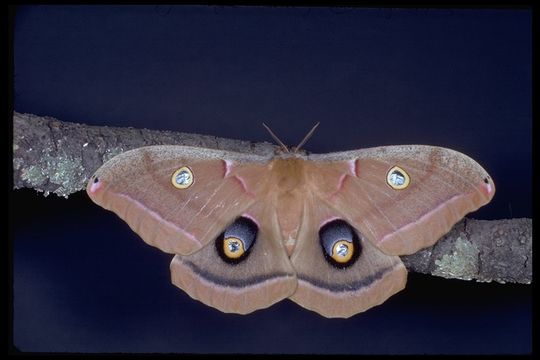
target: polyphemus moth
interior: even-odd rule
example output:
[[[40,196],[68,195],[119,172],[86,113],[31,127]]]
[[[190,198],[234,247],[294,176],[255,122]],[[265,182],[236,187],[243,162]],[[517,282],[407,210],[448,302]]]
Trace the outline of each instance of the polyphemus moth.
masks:
[[[463,154],[446,148],[418,145],[388,146],[324,154],[308,154],[297,147],[290,150],[281,143],[281,148],[266,156],[186,146],[148,146],[125,152],[105,163],[90,179],[86,191],[95,203],[116,213],[147,243],[175,256],[170,265],[173,284],[181,288],[193,298],[224,312],[247,314],[287,298],[326,317],[349,317],[379,304],[406,286],[407,271],[398,255],[410,254],[433,244],[466,214],[488,203],[495,193],[494,183],[486,171],[475,161]]]

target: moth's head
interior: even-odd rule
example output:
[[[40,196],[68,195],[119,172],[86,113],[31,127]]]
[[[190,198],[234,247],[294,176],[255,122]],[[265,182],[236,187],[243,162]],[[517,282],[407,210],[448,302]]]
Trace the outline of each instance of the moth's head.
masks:
[[[275,148],[275,152],[274,152],[276,157],[285,158],[300,157],[304,157],[310,154],[310,152],[304,149],[298,148],[294,146],[289,146],[286,151],[282,146],[280,146]]]

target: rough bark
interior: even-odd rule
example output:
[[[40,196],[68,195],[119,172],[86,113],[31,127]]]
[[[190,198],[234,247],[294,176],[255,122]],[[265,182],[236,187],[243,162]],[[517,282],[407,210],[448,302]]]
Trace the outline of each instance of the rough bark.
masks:
[[[227,139],[204,135],[142,129],[88,126],[81,124],[62,122],[54,118],[14,113],[13,156],[13,188],[32,188],[47,195],[51,193],[68,198],[70,194],[84,189],[87,181],[94,171],[110,158],[125,151],[142,146],[166,144],[186,145],[262,154],[274,151],[275,146],[269,143],[257,143]],[[532,281],[532,219],[525,218],[488,221],[465,219],[455,225],[453,229],[432,247],[402,258],[408,270],[443,277],[467,280],[527,283]]]

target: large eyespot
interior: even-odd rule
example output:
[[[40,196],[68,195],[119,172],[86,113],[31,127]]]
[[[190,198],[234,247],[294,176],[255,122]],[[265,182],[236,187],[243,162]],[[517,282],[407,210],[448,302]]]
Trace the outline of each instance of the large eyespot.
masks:
[[[394,166],[387,172],[387,176],[386,180],[388,185],[394,189],[399,190],[404,189],[408,187],[410,182],[410,178],[407,172],[398,166]]]
[[[358,258],[361,252],[361,248],[359,238],[354,228],[345,221],[340,219],[339,219],[328,222],[319,229],[319,237],[323,252],[326,259],[330,264],[338,268],[346,268],[354,264]]]
[[[180,189],[185,189],[189,187],[193,184],[194,180],[193,174],[190,168],[186,166],[183,166],[174,172],[171,178],[172,185]]]
[[[258,227],[253,220],[246,217],[238,217],[216,240],[216,249],[221,258],[226,262],[232,264],[237,264],[245,259],[249,254],[256,240],[258,232]]]

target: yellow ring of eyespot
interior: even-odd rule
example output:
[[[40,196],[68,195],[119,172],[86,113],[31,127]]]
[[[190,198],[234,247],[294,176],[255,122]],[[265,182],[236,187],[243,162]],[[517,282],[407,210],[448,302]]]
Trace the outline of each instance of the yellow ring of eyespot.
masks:
[[[387,172],[386,181],[388,185],[392,188],[397,190],[401,190],[406,188],[409,186],[410,182],[410,178],[407,172],[398,166],[394,166]],[[390,178],[390,177],[394,171],[397,171],[401,173],[404,177],[404,183],[400,185],[393,184]]]
[[[347,263],[352,257],[355,250],[352,242],[349,242],[345,240],[339,240],[333,245],[332,250],[332,256],[331,254],[332,259],[339,263]],[[342,256],[337,253],[338,247],[343,244],[348,247],[348,251],[346,255]]]
[[[224,239],[223,244],[223,249],[224,253],[227,257],[232,259],[236,259],[242,256],[245,252],[244,245],[242,241],[239,238],[235,237],[229,237]],[[235,252],[231,251],[229,245],[234,242],[236,242],[240,245],[239,247]]]
[[[184,189],[188,188],[193,184],[194,180],[193,173],[189,167],[185,166],[183,166],[174,172],[171,178],[171,183],[172,181],[173,186],[179,189]],[[189,172],[190,178],[187,184],[180,184],[176,182],[176,177],[183,171]]]

